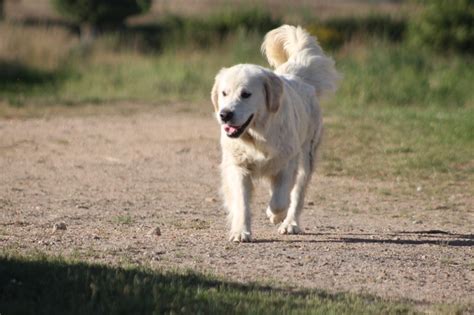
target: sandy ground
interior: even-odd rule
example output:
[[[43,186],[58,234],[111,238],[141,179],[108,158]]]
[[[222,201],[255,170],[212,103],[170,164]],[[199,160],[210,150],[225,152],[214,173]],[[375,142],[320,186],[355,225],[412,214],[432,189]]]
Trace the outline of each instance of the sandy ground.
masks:
[[[344,291],[368,293],[387,298],[412,300],[420,304],[441,303],[474,303],[474,230],[473,197],[460,183],[435,196],[416,189],[404,181],[360,180],[351,178],[316,175],[310,187],[303,216],[305,235],[283,236],[267,220],[264,213],[268,196],[265,184],[259,184],[253,204],[253,229],[255,242],[248,244],[233,244],[228,242],[225,214],[218,197],[220,155],[218,141],[219,130],[209,112],[190,112],[180,109],[161,108],[138,111],[132,114],[60,116],[22,120],[0,120],[0,248],[2,252],[30,253],[36,251],[113,265],[138,264],[160,269],[184,268],[216,274],[232,281],[257,281],[302,288],[320,288],[333,292]],[[67,229],[53,231],[53,225],[64,221]],[[161,236],[148,233],[155,227],[160,227]]]

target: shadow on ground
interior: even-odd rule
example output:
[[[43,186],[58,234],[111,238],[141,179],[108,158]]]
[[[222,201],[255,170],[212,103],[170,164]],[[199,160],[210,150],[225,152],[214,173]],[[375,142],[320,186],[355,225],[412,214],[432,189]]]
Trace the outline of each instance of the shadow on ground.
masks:
[[[391,234],[352,233],[342,235],[339,233],[305,233],[300,235],[296,235],[297,239],[259,239],[254,241],[257,243],[270,243],[274,242],[293,243],[370,243],[408,245],[422,245],[426,244],[430,245],[447,246],[457,246],[474,247],[474,234],[459,234],[438,230],[428,230],[426,231],[403,231]],[[324,236],[324,238],[314,239],[313,236]]]
[[[50,85],[56,83],[60,77],[59,73],[52,72],[36,69],[14,61],[10,61],[0,60],[0,92],[17,92],[26,91],[35,86],[41,86]]]
[[[330,294],[320,291],[296,291],[288,289],[279,289],[255,285],[246,285],[218,280],[193,273],[178,273],[149,271],[136,268],[127,269],[78,263],[68,263],[63,260],[41,257],[37,259],[0,256],[0,314],[104,314],[179,313],[200,314],[245,313],[268,314],[296,312],[301,313],[356,313],[393,313],[400,314],[410,312],[410,308],[405,305],[384,302],[377,298],[344,294]]]

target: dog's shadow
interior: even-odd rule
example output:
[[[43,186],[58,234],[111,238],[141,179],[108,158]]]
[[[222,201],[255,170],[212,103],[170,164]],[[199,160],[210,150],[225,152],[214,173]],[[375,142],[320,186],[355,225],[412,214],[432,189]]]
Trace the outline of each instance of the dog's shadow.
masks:
[[[474,246],[474,234],[461,234],[448,232],[440,230],[427,230],[425,231],[403,231],[385,234],[367,233],[307,233],[295,235],[288,235],[273,239],[256,239],[253,243],[353,243],[376,244],[416,245],[424,245],[455,246],[469,247]]]

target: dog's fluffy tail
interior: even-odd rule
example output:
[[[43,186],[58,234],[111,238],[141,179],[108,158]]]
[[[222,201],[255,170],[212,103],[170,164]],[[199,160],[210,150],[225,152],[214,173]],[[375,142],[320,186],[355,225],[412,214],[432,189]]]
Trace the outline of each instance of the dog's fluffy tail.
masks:
[[[302,28],[288,25],[284,25],[267,33],[261,48],[263,54],[267,57],[269,64],[275,68],[275,72],[281,74],[290,74],[298,76],[305,82],[311,85],[315,88],[317,96],[321,96],[336,89],[340,77],[335,68],[335,64],[332,58],[326,56],[315,38]]]

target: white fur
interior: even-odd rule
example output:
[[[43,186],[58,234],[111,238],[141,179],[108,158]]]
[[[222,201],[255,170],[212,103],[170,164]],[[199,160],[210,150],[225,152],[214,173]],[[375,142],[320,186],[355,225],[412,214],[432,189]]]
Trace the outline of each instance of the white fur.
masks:
[[[332,59],[325,56],[317,41],[300,27],[285,25],[267,33],[262,48],[270,64],[276,67],[275,72],[256,65],[241,64],[221,70],[216,77],[215,83],[211,93],[217,119],[222,125],[221,139],[222,155],[222,189],[225,206],[229,212],[231,241],[251,241],[250,204],[254,179],[263,177],[269,180],[271,189],[271,199],[266,212],[271,222],[275,224],[281,223],[278,229],[281,234],[293,234],[302,232],[299,219],[304,202],[305,191],[315,165],[317,150],[321,140],[323,126],[318,97],[335,89],[338,76]],[[238,138],[230,138],[224,130],[225,123],[218,115],[223,110],[232,111],[234,115],[228,125],[240,127],[247,121],[251,122]],[[241,96],[243,91],[250,93],[250,97]]]

